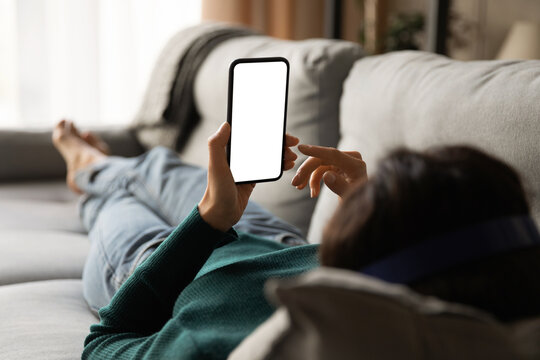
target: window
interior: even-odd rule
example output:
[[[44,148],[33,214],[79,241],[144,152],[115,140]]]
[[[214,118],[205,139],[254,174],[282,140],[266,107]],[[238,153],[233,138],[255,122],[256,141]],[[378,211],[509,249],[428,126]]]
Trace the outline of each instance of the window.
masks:
[[[0,128],[37,128],[50,127],[63,117],[75,120],[78,124],[86,126],[118,125],[130,122],[138,110],[152,69],[159,52],[171,36],[180,29],[200,22],[202,0],[3,0],[0,3]]]

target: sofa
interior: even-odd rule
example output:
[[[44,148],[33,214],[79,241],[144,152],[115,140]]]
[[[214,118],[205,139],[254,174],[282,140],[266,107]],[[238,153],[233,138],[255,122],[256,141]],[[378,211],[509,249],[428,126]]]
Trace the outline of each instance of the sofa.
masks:
[[[390,150],[402,146],[417,149],[443,144],[471,144],[512,164],[522,174],[536,224],[540,222],[540,61],[484,61],[462,62],[434,54],[416,51],[397,52],[378,56],[366,56],[359,45],[343,41],[322,39],[287,41],[254,34],[232,38],[219,44],[208,53],[194,77],[193,96],[200,120],[179,156],[188,162],[205,167],[207,159],[206,138],[225,120],[228,67],[233,59],[243,57],[284,56],[291,64],[287,131],[299,137],[301,142],[361,151],[371,175],[375,163]],[[294,280],[269,281],[265,294],[278,310],[231,354],[232,359],[294,358],[329,359],[336,354],[345,359],[367,354],[369,359],[410,358],[454,358],[531,359],[540,356],[540,319],[528,319],[516,324],[502,324],[488,314],[460,305],[420,296],[404,287],[385,283],[357,273],[323,268]],[[50,139],[50,130],[20,131],[0,130],[0,319],[0,359],[79,359],[90,325],[99,321],[88,308],[82,295],[82,270],[89,245],[85,231],[78,218],[77,197],[65,187],[65,168]],[[114,156],[135,156],[156,145],[170,146],[170,139],[151,136],[140,130],[140,123],[159,123],[167,102],[178,62],[194,40],[207,33],[231,25],[208,23],[179,31],[166,46],[158,60],[139,113],[128,127],[93,129],[109,143]],[[252,197],[262,205],[295,225],[314,243],[320,242],[323,227],[337,205],[337,198],[325,188],[318,199],[311,199],[307,190],[299,191],[289,186],[293,172],[286,172],[278,182],[258,184]],[[333,329],[339,334],[354,334],[358,336],[329,336]]]

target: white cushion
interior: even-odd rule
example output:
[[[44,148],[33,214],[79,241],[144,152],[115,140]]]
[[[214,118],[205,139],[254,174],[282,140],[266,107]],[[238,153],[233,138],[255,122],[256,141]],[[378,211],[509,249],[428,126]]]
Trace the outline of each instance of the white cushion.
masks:
[[[56,230],[80,233],[85,232],[78,215],[77,202],[78,197],[67,188],[65,181],[52,181],[9,183],[0,184],[0,229],[15,229]]]
[[[79,218],[77,206],[77,196],[69,191],[64,181],[43,182],[5,183],[0,185],[0,260],[0,285],[30,281],[67,278],[81,278],[84,262],[89,249],[89,243]]]
[[[228,69],[233,60],[244,57],[259,57],[282,56],[290,61],[290,71],[287,131],[300,138],[302,142],[336,147],[338,139],[338,118],[342,84],[353,63],[363,55],[359,46],[350,42],[320,39],[315,39],[300,41],[288,41],[262,36],[248,36],[227,41],[215,48],[209,55],[201,67],[195,81],[196,104],[202,118],[201,123],[195,130],[181,154],[186,161],[206,167],[208,161],[207,140],[226,119],[228,82]],[[290,185],[294,171],[287,171],[279,181],[258,184],[254,191],[252,198],[278,216],[297,226],[306,234],[312,212],[316,201],[310,198],[308,190],[298,191]],[[300,156],[297,162],[297,168],[304,157]]]
[[[35,230],[0,230],[0,277],[0,285],[40,280],[75,278],[81,278],[84,264],[89,248],[89,242],[86,235],[59,231]]]
[[[276,280],[267,284],[267,295],[273,303],[280,306],[276,313],[258,328],[239,345],[230,356],[230,360],[287,359],[331,360],[368,359],[523,359],[527,353],[531,359],[540,354],[528,352],[532,347],[521,347],[513,337],[512,329],[499,324],[483,313],[461,305],[447,303],[433,298],[421,296],[403,286],[385,283],[354,272],[327,268],[321,268],[291,280]],[[536,330],[536,343],[540,342],[540,336]]]
[[[0,358],[5,360],[36,359],[44,360],[79,359],[82,353],[84,340],[89,332],[89,325],[99,322],[88,309],[82,295],[82,285],[80,280],[55,280],[3,286],[0,287],[0,318],[2,322],[0,329]]]
[[[540,61],[457,61],[435,54],[413,51],[406,51],[365,58],[356,62],[344,85],[341,108],[339,149],[360,151],[367,165],[368,174],[372,174],[378,160],[394,148],[404,146],[414,149],[424,149],[435,145],[452,144],[466,144],[475,146],[506,161],[520,172],[530,198],[534,219],[540,224],[540,103]],[[312,219],[308,239],[315,243],[320,242],[323,227],[336,207],[337,199],[328,189],[323,189]]]

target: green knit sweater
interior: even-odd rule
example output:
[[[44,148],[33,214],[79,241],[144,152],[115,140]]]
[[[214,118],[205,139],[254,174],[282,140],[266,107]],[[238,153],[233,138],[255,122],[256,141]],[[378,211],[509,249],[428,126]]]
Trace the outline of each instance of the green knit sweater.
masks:
[[[148,259],[143,262],[121,287],[108,305],[100,310],[100,324],[92,325],[81,357],[86,359],[225,359],[234,348],[251,332],[271,315],[274,309],[268,304],[263,295],[263,285],[267,279],[293,276],[318,266],[316,245],[309,245],[290,247],[245,233],[236,233],[233,229],[226,233],[215,230],[203,221],[196,206],[191,213],[157,249]]]

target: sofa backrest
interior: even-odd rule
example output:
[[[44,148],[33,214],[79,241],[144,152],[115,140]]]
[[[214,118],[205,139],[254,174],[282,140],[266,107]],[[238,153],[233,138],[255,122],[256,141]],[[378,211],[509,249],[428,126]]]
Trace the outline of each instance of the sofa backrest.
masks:
[[[429,53],[414,51],[405,51],[361,59],[354,66],[346,80],[340,110],[340,149],[360,151],[367,165],[368,174],[372,173],[378,160],[394,148],[404,146],[414,149],[424,149],[435,145],[452,144],[468,144],[484,150],[512,165],[521,175],[529,198],[534,219],[540,223],[540,61],[476,61],[464,62]],[[324,188],[315,210],[308,237],[311,242],[320,242],[322,228],[336,207],[337,199],[329,190]]]
[[[52,129],[27,131],[28,130],[0,130],[0,182],[30,181],[40,181],[48,179],[63,179],[66,174],[66,164],[57,149],[52,144]],[[109,145],[113,155],[130,157],[139,155],[143,150],[134,135],[125,128],[118,128],[104,127],[91,129]]]
[[[349,42],[333,40],[315,39],[300,41],[286,41],[264,36],[247,36],[229,40],[218,46],[211,52],[202,65],[197,75],[194,88],[196,105],[201,116],[201,122],[195,130],[180,155],[186,161],[203,166],[207,166],[207,138],[226,120],[228,79],[228,70],[232,61],[238,58],[281,56],[287,58],[290,63],[289,98],[288,104],[287,131],[300,138],[302,142],[330,146],[337,146],[339,135],[338,114],[343,82],[355,61],[361,57],[362,53],[359,46]],[[290,185],[294,171],[287,171],[278,182],[258,184],[254,191],[252,198],[267,209],[296,226],[306,234],[316,199],[311,199],[307,190],[299,191]],[[296,168],[305,157],[300,156]]]
[[[286,41],[264,36],[253,35],[239,37],[227,40],[215,47],[201,65],[194,82],[195,103],[201,119],[180,153],[182,159],[190,163],[207,167],[207,140],[226,119],[227,110],[228,72],[231,62],[237,58],[283,56],[290,62],[290,69],[287,131],[300,138],[302,142],[336,147],[339,137],[339,106],[343,83],[352,66],[363,54],[359,45],[344,41],[321,39],[313,39],[301,41]],[[169,99],[169,93],[175,77],[178,61],[192,42],[216,30],[233,27],[223,23],[204,23],[181,31],[170,40],[157,61],[140,111],[133,125],[159,123]],[[298,191],[290,185],[294,171],[289,171],[277,182],[258,184],[251,198],[278,216],[285,219],[306,234],[316,199],[310,199],[308,190]],[[147,147],[159,145],[171,146],[175,132],[165,126],[154,128],[150,127],[138,133],[139,140]],[[300,156],[297,167],[305,157]]]

